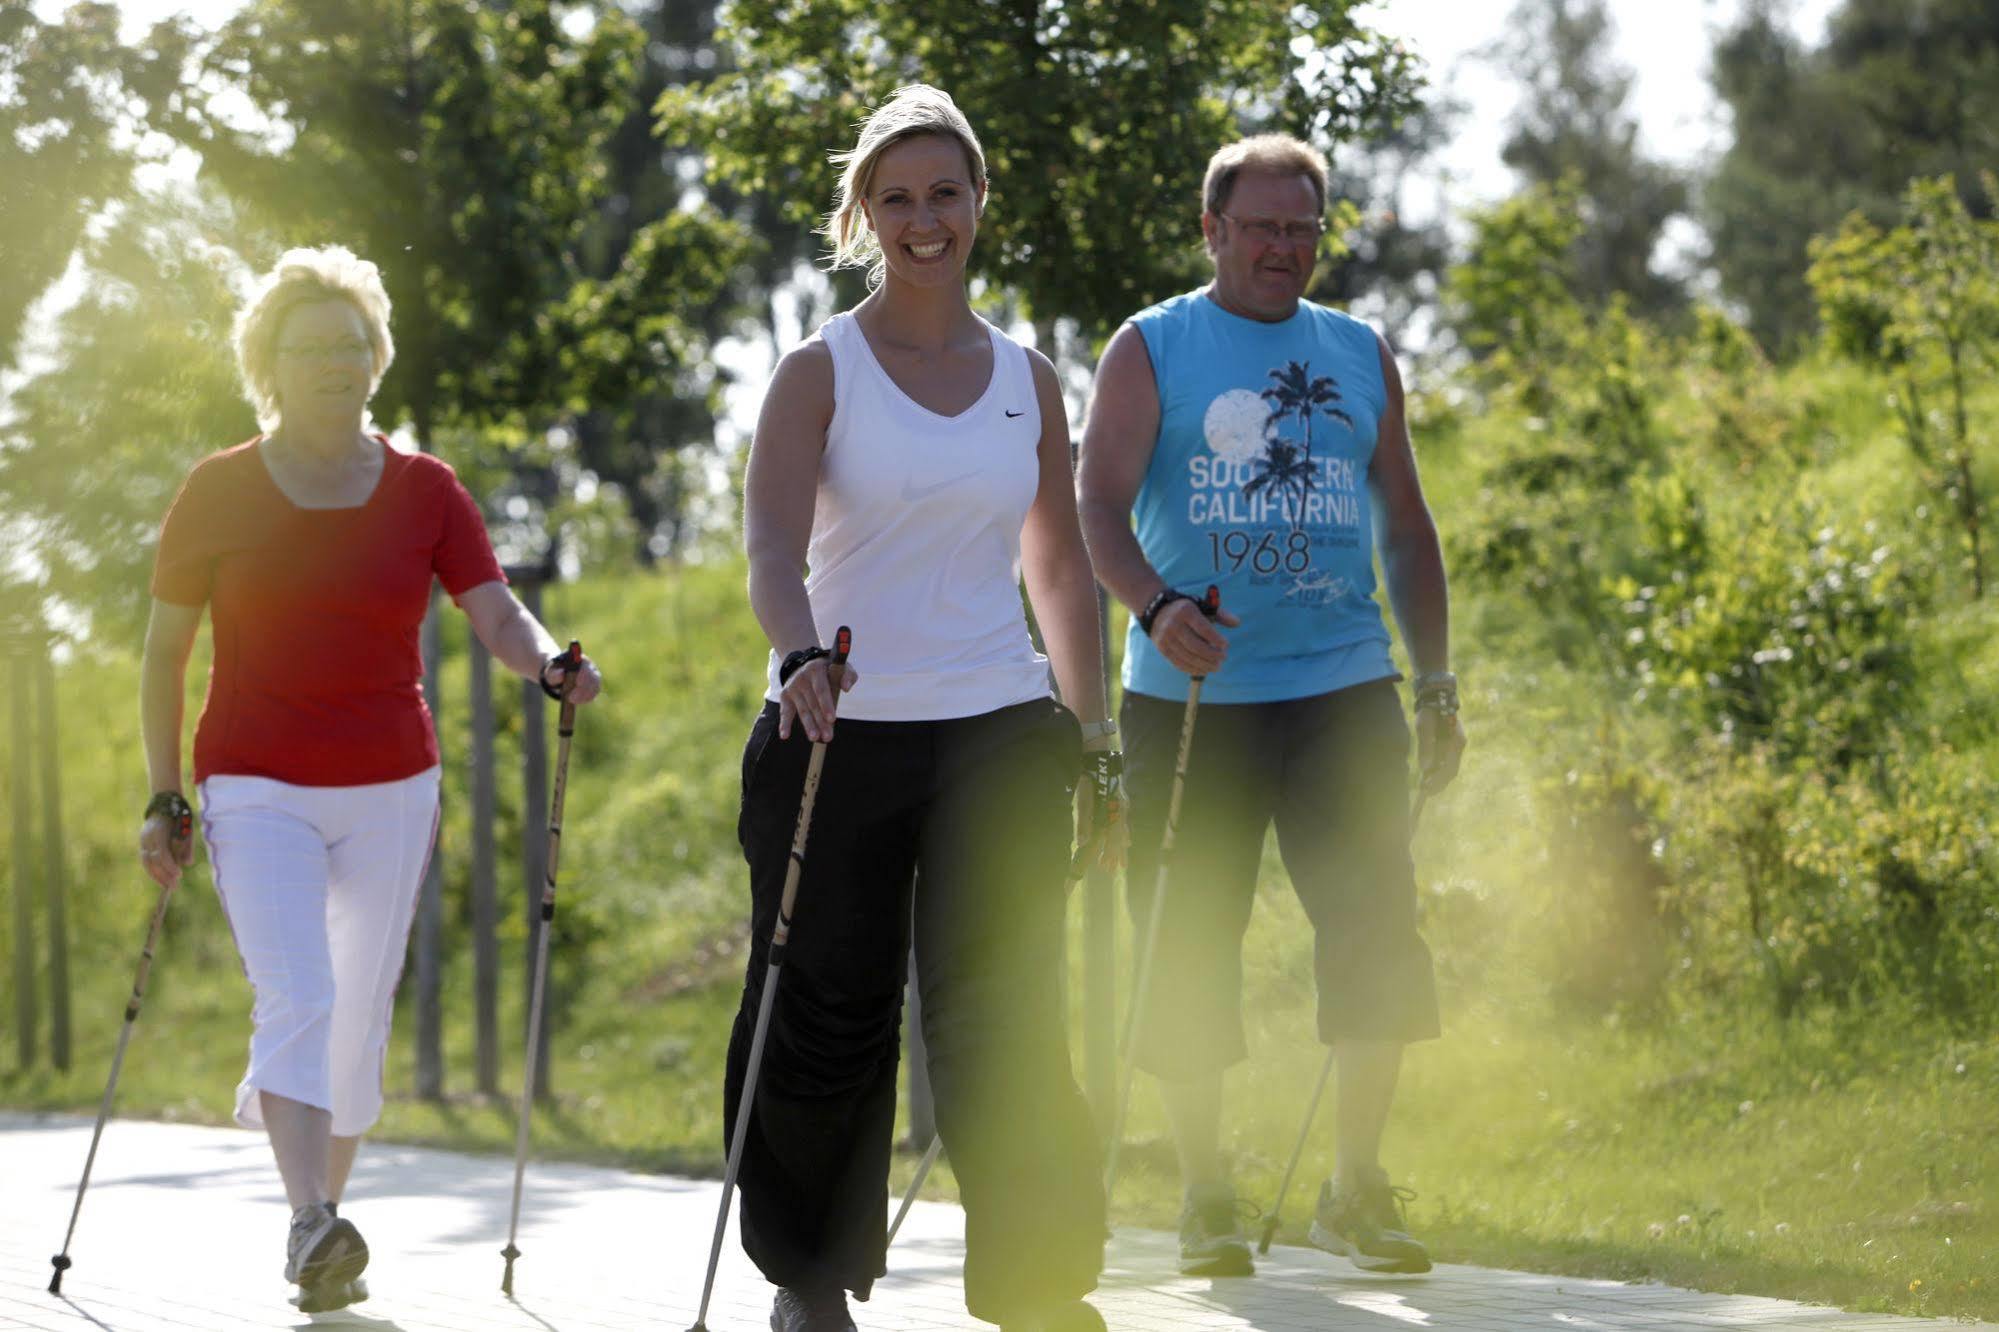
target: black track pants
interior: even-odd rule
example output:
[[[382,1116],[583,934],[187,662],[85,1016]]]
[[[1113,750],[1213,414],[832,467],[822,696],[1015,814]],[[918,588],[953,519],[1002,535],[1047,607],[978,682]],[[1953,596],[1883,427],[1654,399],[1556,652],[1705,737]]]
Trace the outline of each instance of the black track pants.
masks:
[[[1107,1232],[1093,1124],[1070,1067],[1063,992],[1064,883],[1071,825],[1068,797],[1081,765],[1076,719],[1049,699],[962,719],[926,722],[838,721],[827,755],[740,1171],[743,1247],[775,1285],[847,1288],[864,1298],[885,1267],[887,1196],[904,978],[913,924],[924,1033],[938,1122],[966,1207],[965,1301],[972,1314],[995,1323],[1041,1303],[1080,1296],[1095,1287]],[[779,741],[773,703],[754,724],[744,758],[741,838],[751,871],[753,949],[728,1057],[724,1131],[733,1133],[810,746],[799,727]]]

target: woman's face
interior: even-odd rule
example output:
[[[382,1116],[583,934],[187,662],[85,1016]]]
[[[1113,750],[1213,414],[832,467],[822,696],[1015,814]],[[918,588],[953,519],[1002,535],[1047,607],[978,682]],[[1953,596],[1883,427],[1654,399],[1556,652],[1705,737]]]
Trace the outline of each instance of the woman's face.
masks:
[[[972,179],[966,153],[955,137],[925,134],[896,142],[878,157],[865,206],[867,217],[878,239],[891,277],[920,286],[962,281],[983,200],[983,188]]]
[[[276,345],[276,375],[280,416],[285,423],[333,425],[351,421],[358,426],[372,389],[373,354],[365,323],[359,312],[346,300],[333,299],[298,305],[288,312],[280,327]]]

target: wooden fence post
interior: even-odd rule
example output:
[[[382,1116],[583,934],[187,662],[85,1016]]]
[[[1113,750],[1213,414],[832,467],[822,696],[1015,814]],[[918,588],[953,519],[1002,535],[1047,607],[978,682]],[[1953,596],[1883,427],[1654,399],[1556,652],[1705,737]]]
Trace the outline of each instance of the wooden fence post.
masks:
[[[416,1093],[425,1100],[442,1100],[444,1093],[441,999],[442,967],[442,810],[443,788],[441,783],[437,843],[430,849],[415,920],[416,1022]],[[441,661],[439,619],[433,583],[431,604],[423,623],[421,637],[425,697],[438,733],[442,734],[438,677]]]
[[[27,688],[9,689],[11,699],[13,787],[11,805],[11,824],[14,843],[13,948],[17,1061],[21,1069],[31,1068],[35,1059],[37,1014],[33,918],[34,874],[32,760],[32,700]],[[20,655],[10,660],[10,678],[19,681],[30,664]]]
[[[41,652],[37,674],[39,735],[41,758],[40,792],[43,804],[42,866],[48,953],[51,1059],[55,1070],[67,1072],[72,1059],[66,900],[65,849],[61,811],[60,754],[56,694],[56,674],[52,651]]]
[[[472,829],[471,866],[471,897],[475,982],[477,1083],[481,1094],[499,1094],[498,955],[496,935],[494,729],[490,652],[475,637],[470,646],[471,781]]]

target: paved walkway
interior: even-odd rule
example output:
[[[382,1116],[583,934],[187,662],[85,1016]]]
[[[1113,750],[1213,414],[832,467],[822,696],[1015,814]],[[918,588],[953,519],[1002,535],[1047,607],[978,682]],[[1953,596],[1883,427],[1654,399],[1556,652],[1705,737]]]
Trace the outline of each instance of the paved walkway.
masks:
[[[323,1324],[408,1332],[550,1332],[650,1328],[681,1332],[692,1324],[720,1185],[573,1165],[530,1164],[514,1300],[499,1293],[510,1194],[511,1161],[390,1145],[364,1148],[346,1209],[372,1242],[371,1301],[338,1314],[303,1317],[290,1308],[280,1276],[286,1208],[262,1137],[235,1130],[115,1120],[107,1129],[74,1243],[63,1297],[45,1292],[89,1139],[89,1120],[0,1113],[0,1328],[58,1329],[62,1332],[233,1332]],[[1846,1332],[1941,1329],[1928,1320],[1845,1314],[1788,1302],[1455,1266],[1421,1277],[1373,1277],[1314,1250],[1275,1248],[1255,1279],[1197,1281],[1173,1276],[1171,1236],[1128,1230],[1118,1235],[1098,1303],[1113,1330],[1268,1329],[1278,1332],[1409,1329],[1839,1329]],[[923,1202],[912,1214],[870,1303],[854,1306],[864,1328],[885,1332],[986,1328],[963,1312],[959,1279],[962,1218],[955,1206]],[[708,1323],[717,1332],[766,1328],[770,1290],[742,1256],[731,1230]]]

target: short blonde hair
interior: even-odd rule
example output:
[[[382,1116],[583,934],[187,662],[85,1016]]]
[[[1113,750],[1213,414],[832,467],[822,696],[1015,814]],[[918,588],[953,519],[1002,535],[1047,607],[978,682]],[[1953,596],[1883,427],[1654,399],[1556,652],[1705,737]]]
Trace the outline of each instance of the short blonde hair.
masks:
[[[935,135],[956,139],[965,154],[975,194],[982,196],[988,180],[983,149],[967,118],[947,93],[927,84],[910,84],[898,89],[862,122],[855,147],[832,155],[832,160],[843,167],[835,205],[822,229],[833,245],[829,268],[867,267],[869,286],[879,286],[886,268],[878,240],[863,215],[862,206],[871,188],[873,175],[881,155],[894,144],[913,137]]]
[[[376,264],[362,259],[342,245],[287,250],[270,271],[260,278],[236,316],[233,337],[244,390],[262,430],[270,431],[280,424],[280,407],[277,396],[277,341],[287,316],[299,306],[335,300],[346,301],[362,317],[371,349],[371,396],[393,359],[394,348],[389,329],[390,303]]]
[[[1329,185],[1329,168],[1325,156],[1307,143],[1286,134],[1266,133],[1237,141],[1223,147],[1212,156],[1206,170],[1202,193],[1204,212],[1219,215],[1227,203],[1237,178],[1245,170],[1285,176],[1305,174],[1314,186],[1321,211],[1326,208]]]

